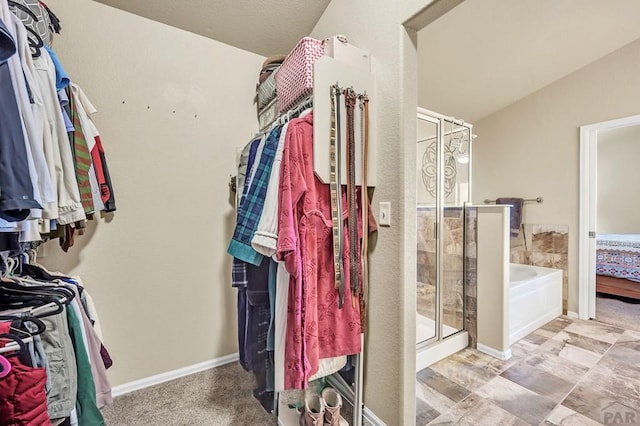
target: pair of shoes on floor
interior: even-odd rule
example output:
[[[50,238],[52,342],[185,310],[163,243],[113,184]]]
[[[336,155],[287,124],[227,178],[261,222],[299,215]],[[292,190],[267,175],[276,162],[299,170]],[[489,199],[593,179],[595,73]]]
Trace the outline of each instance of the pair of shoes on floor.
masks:
[[[300,418],[300,426],[340,426],[340,410],[342,406],[342,397],[335,389],[328,387],[322,391],[321,395],[309,392],[305,392],[304,408]]]

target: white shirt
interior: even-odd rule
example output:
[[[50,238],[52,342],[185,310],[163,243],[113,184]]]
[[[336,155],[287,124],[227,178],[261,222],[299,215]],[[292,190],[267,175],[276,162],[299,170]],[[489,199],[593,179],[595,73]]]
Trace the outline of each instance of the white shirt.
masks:
[[[43,145],[44,119],[44,107],[40,93],[34,78],[35,71],[27,38],[27,34],[23,24],[15,15],[11,14],[13,22],[21,68],[21,72],[24,78],[18,78],[14,87],[16,98],[24,124],[28,143],[35,173],[34,187],[37,188],[39,202],[43,207],[44,211],[32,211],[31,217],[38,218],[48,216],[56,201],[56,196],[47,165]],[[31,104],[25,83],[25,79],[29,87],[34,103]]]
[[[57,220],[59,224],[67,224],[86,219],[81,201],[75,173],[75,168],[71,148],[57,94],[55,82],[55,67],[46,49],[41,49],[41,55],[33,60],[36,71],[36,80],[39,85],[45,108],[45,120],[46,118],[44,145],[48,167],[56,185],[58,200],[58,215]]]

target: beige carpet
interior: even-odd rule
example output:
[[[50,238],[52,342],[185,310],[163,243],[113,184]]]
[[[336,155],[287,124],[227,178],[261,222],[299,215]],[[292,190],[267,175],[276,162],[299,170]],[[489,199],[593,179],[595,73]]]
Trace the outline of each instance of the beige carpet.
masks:
[[[115,398],[114,403],[102,409],[107,425],[119,426],[158,425],[168,426],[181,425],[207,426],[222,425],[277,425],[276,418],[264,410],[257,400],[253,398],[254,378],[240,367],[238,363],[234,363],[212,369]]]
[[[629,329],[640,331],[640,303],[629,303],[615,298],[603,297],[598,296],[596,299],[596,320],[609,324]]]

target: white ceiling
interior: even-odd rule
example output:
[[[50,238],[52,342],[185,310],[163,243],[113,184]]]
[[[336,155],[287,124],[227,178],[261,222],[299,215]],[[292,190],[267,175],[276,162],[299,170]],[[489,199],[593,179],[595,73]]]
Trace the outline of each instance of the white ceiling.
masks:
[[[96,0],[96,1],[160,22],[199,34],[245,50],[265,56],[288,53],[300,39],[310,33],[331,0],[155,0]]]
[[[474,122],[557,80],[639,38],[640,0],[465,0],[458,6],[420,31],[418,35],[419,67],[419,105],[436,112]],[[331,0],[94,0],[101,3],[180,28],[265,56],[288,53],[302,37],[310,33]]]
[[[559,79],[639,38],[640,0],[467,0],[418,33],[419,65],[419,105],[433,111],[463,119],[472,123]]]

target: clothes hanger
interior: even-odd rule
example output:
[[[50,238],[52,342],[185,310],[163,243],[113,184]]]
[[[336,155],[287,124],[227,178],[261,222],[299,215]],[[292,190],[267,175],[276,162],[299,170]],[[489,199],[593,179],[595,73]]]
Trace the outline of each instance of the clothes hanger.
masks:
[[[10,352],[16,352],[9,355],[5,355],[4,357],[7,358],[16,356],[26,352],[26,343],[29,343],[33,341],[33,338],[28,338],[24,340],[20,338],[20,337],[10,333],[0,333],[0,338],[8,339],[12,341],[7,344],[3,347],[0,347],[0,354],[6,354]]]
[[[42,334],[46,331],[46,326],[44,322],[39,318],[34,316],[25,316],[27,317],[22,317],[16,321],[13,321],[10,330],[13,330],[25,335],[25,338],[27,338]],[[24,325],[27,323],[33,324],[36,328],[33,332]],[[20,328],[20,326],[23,326],[27,329]]]
[[[29,264],[35,264],[37,261],[37,256],[38,254],[36,249],[31,249],[27,251],[27,252],[29,256]]]
[[[1,263],[2,269],[0,272],[0,278],[5,278],[8,270],[8,263],[7,258],[8,258],[4,253],[1,255],[2,261],[2,265]]]
[[[32,308],[43,306],[58,300],[59,298],[49,293],[38,292],[15,288],[10,288],[6,287],[7,282],[4,282],[0,292],[1,299],[0,304],[0,310],[13,310],[28,311]],[[8,314],[15,318],[14,313]],[[25,311],[20,314],[25,316]]]
[[[20,272],[19,271],[21,267],[22,262],[20,257],[10,257],[12,258],[8,258],[10,269],[9,274],[13,276],[14,275],[15,275]]]
[[[34,39],[28,36],[27,38],[30,46],[33,50],[32,51],[32,57],[36,58],[42,55],[40,49],[44,47],[44,43],[41,37],[36,31],[29,27],[25,26],[26,31],[32,36],[36,38]]]
[[[38,286],[26,287],[15,282],[2,281],[0,284],[0,309],[18,311],[10,313],[0,314],[0,319],[16,319],[16,316],[34,316],[42,318],[60,313],[64,310],[64,305],[71,301],[75,295],[72,290],[59,286]]]
[[[15,7],[20,9],[31,17],[34,21],[34,22],[38,22],[39,20],[37,16],[33,13],[30,8],[20,3],[13,0],[7,0],[9,7]]]
[[[67,298],[69,301],[75,297],[75,293],[73,289],[68,287],[66,283],[44,282],[31,279],[27,277],[17,276],[12,276],[11,280],[7,280],[0,282],[0,290],[21,294],[49,296],[57,298]]]
[[[40,49],[44,47],[44,42],[40,36],[33,28],[28,25],[24,24],[23,26],[29,34],[27,37],[29,45],[32,50],[32,57],[37,57],[41,56],[41,51]],[[36,14],[27,6],[18,2],[12,0],[8,0],[8,4],[10,8],[13,7],[19,9],[25,13],[36,23],[40,21]]]
[[[57,34],[59,34],[61,30],[60,20],[53,12],[44,2],[40,1],[38,2],[47,13],[49,17],[50,23],[50,28]]]
[[[62,275],[57,275],[49,271],[41,265],[31,264],[24,264],[22,270],[23,268],[23,275],[28,276],[34,279],[42,281],[46,281],[51,282],[57,280],[62,280],[69,277]]]
[[[11,370],[11,363],[4,356],[0,355],[0,378],[6,377],[9,373]]]
[[[12,275],[13,271],[15,267],[15,263],[14,259],[10,257],[6,257],[4,260],[5,266],[6,276]]]
[[[61,301],[54,299],[49,299],[52,301],[38,306],[28,305],[20,305],[21,301],[16,302],[11,306],[3,306],[2,309],[7,309],[4,314],[0,314],[0,320],[9,320],[11,321],[18,320],[26,316],[38,318],[43,318],[54,315],[59,314],[63,312],[64,306]],[[33,303],[33,298],[27,302]]]

